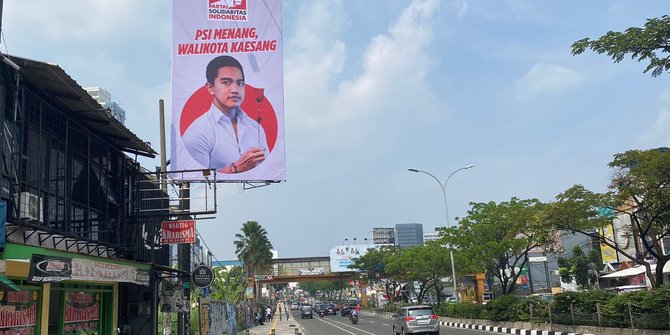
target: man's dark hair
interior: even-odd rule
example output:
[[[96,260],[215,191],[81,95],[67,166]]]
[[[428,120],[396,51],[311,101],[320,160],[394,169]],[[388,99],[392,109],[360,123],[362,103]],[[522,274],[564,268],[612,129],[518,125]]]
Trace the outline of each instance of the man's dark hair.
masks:
[[[206,78],[209,83],[213,85],[217,75],[220,68],[225,67],[235,67],[241,70],[242,76],[243,81],[244,79],[244,71],[239,61],[232,57],[227,55],[223,55],[215,58],[210,61],[207,66],[206,71]]]

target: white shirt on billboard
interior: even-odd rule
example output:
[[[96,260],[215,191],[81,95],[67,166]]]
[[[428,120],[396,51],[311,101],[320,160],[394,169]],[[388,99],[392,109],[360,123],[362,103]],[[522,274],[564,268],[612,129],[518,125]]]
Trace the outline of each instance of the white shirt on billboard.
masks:
[[[249,117],[239,108],[235,109],[230,118],[221,112],[216,106],[212,105],[209,110],[194,121],[188,128],[182,138],[185,148],[196,161],[205,168],[220,169],[227,167],[238,160],[242,154],[254,147],[268,148],[265,131],[259,123]],[[231,118],[237,118],[237,139],[232,125]]]

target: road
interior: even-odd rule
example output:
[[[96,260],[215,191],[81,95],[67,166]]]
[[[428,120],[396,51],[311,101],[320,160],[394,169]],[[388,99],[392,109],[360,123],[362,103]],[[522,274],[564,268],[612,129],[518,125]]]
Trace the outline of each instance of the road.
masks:
[[[316,313],[313,319],[300,319],[300,315],[299,311],[292,311],[292,316],[303,328],[307,335],[392,335],[392,324],[390,319],[381,318],[365,315],[360,318],[358,324],[354,325],[350,322],[349,318],[338,315],[332,315],[320,317]],[[493,333],[474,330],[459,329],[442,326],[440,332],[441,335],[472,335],[476,334],[481,335],[486,333],[493,334]]]

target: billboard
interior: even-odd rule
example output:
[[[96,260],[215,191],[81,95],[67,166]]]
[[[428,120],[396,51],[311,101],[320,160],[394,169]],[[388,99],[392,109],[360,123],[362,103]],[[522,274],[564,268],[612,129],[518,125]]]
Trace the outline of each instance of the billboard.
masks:
[[[395,244],[395,229],[393,228],[373,228],[373,243],[376,244]]]
[[[216,181],[285,181],[284,121],[282,21],[280,0],[173,0],[172,90],[171,161],[171,170],[216,169]],[[176,175],[172,178],[192,181],[204,180],[202,172]]]
[[[331,249],[329,254],[330,258],[330,263],[331,273],[340,272],[345,272],[358,271],[347,267],[352,264],[354,259],[362,256],[366,254],[368,249],[372,248],[371,246],[363,245],[340,245],[342,246],[337,246]]]

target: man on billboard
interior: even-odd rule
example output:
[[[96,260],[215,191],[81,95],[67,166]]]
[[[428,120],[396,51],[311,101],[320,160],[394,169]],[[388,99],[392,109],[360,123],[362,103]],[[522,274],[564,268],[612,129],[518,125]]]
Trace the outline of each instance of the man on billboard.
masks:
[[[245,95],[245,82],[244,71],[239,61],[231,56],[223,55],[212,59],[208,64],[206,70],[206,87],[213,100],[210,109],[194,121],[184,133],[183,140],[184,146],[193,158],[204,167],[214,169],[222,173],[235,173],[244,172],[252,169],[265,160],[265,152],[268,147],[265,131],[258,120],[251,119],[241,108]]]

